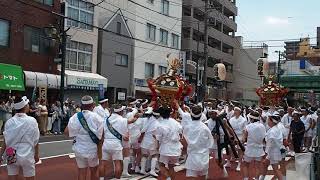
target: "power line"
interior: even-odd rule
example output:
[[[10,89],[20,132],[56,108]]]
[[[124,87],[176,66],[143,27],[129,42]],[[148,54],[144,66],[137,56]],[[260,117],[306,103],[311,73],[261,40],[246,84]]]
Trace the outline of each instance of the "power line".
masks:
[[[302,38],[297,38],[295,39],[274,39],[260,40],[253,40],[243,41],[246,42],[278,42],[281,41],[279,42],[286,41],[300,41],[301,39]],[[313,39],[317,39],[317,37],[308,37],[306,38]]]
[[[80,21],[76,19],[71,18],[56,12],[52,11],[36,6],[32,4],[27,3],[22,0],[15,0],[23,4],[34,7],[35,8],[43,11],[46,12],[50,13],[59,17],[71,20],[76,22],[81,23],[85,25],[90,26],[99,30],[100,30],[114,34],[118,35],[119,36],[138,41],[149,44],[156,45],[156,43],[147,41],[140,39],[125,35],[121,34],[119,34],[115,32],[105,29],[102,28],[85,22]],[[180,49],[172,47],[167,47],[169,46],[157,44],[157,46],[163,47],[175,50],[180,50]]]
[[[104,2],[115,7],[119,9],[129,13],[135,16],[143,19],[147,21],[150,21],[144,17],[140,16],[138,16],[138,15],[126,10],[119,7],[110,3],[106,2]],[[135,22],[145,25],[147,25],[146,23],[139,21],[136,20],[127,16],[123,15],[126,18]],[[100,5],[96,6],[99,7],[105,10],[109,11],[113,13],[116,13],[116,11],[114,11]],[[168,27],[164,26],[164,25],[153,22],[152,23],[154,24],[165,28],[168,29]],[[175,32],[180,35],[181,35],[181,32],[175,31],[173,29],[170,31]]]

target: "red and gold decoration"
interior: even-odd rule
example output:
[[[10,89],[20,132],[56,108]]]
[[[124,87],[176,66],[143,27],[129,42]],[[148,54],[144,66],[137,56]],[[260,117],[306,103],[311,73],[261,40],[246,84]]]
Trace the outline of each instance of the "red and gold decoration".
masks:
[[[160,106],[171,107],[174,100],[182,101],[185,97],[190,95],[192,88],[190,84],[185,80],[184,80],[182,76],[178,75],[177,71],[182,65],[180,60],[175,58],[170,60],[169,59],[168,65],[169,63],[169,71],[165,74],[160,75],[158,78],[154,79],[149,79],[148,82],[148,86],[152,94],[152,99],[153,101],[157,101],[157,99]]]
[[[257,95],[260,97],[260,105],[265,106],[278,106],[282,104],[283,99],[288,92],[288,89],[281,87],[279,84],[272,82],[273,76],[270,76],[268,82],[266,83],[256,90]]]

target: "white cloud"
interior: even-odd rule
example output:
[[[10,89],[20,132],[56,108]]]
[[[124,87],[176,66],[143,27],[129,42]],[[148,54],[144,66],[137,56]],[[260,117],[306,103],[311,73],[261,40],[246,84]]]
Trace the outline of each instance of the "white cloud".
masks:
[[[287,18],[283,18],[277,17],[270,16],[266,17],[266,23],[270,25],[288,25],[290,24],[289,19],[290,18],[285,17]]]

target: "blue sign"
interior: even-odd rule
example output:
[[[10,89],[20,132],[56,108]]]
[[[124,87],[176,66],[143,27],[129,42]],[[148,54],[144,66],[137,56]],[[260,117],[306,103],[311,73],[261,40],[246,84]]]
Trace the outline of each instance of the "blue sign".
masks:
[[[104,98],[105,89],[104,88],[103,84],[98,84],[99,92],[99,98]]]

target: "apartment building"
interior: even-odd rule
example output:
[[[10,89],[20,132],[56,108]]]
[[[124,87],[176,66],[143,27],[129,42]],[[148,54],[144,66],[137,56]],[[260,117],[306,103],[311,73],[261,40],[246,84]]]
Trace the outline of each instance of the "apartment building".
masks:
[[[206,13],[205,10],[205,2],[202,0],[183,0],[183,12],[182,35],[182,50],[186,52],[186,58],[188,61],[186,72],[188,79],[195,84],[196,78],[196,66],[192,65],[191,61],[196,63],[201,61],[204,57],[203,52],[204,54],[204,22],[205,12],[208,16],[208,54],[209,58],[208,61],[207,80],[209,88],[219,92],[211,93],[217,98],[228,99],[227,95],[231,92],[227,85],[233,82],[234,49],[241,44],[235,39],[235,33],[237,30],[237,25],[235,21],[238,11],[235,0],[209,0],[209,7]],[[227,77],[225,81],[220,81],[218,82],[214,80],[213,67],[215,64],[221,62],[225,64],[227,71]]]

